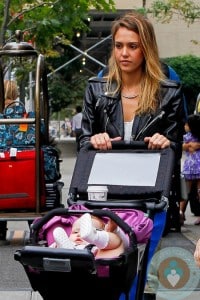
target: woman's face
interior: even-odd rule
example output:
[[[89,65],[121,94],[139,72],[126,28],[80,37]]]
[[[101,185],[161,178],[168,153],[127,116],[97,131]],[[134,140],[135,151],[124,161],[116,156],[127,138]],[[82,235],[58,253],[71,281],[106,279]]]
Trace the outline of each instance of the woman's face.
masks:
[[[114,53],[116,61],[123,73],[124,72],[130,73],[142,68],[142,65],[144,60],[144,56],[142,51],[140,47],[140,42],[139,35],[131,30],[128,30],[128,29],[124,27],[120,27],[116,33],[114,39]]]

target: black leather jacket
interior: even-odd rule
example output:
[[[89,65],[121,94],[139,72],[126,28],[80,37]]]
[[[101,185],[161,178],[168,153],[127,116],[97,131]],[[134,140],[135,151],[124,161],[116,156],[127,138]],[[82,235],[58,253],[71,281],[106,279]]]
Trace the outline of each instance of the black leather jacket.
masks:
[[[137,140],[142,142],[145,136],[151,136],[157,132],[165,136],[176,146],[182,142],[182,137],[184,130],[184,103],[181,85],[175,81],[167,80],[161,83],[159,96],[158,97],[158,107],[154,114],[146,114],[139,116],[135,116],[132,129],[132,141]],[[124,137],[124,125],[123,112],[120,93],[113,96],[106,94],[106,78],[95,78],[90,79],[86,89],[83,110],[82,128],[83,132],[80,138],[80,148],[84,147],[89,141],[92,135],[99,133],[107,132],[111,138],[119,136]]]

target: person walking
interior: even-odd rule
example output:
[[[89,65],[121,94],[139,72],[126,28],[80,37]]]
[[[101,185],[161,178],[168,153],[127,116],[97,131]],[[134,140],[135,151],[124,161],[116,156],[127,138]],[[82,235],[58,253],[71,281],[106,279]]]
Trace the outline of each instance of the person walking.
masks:
[[[17,84],[14,80],[4,80],[4,92],[5,104],[4,102],[5,107],[6,107],[11,104],[15,102],[18,97],[19,93],[18,89]]]
[[[77,107],[76,105],[76,113],[72,118],[71,123],[71,127],[72,133],[71,131],[71,136],[76,138],[77,147],[77,151],[79,151],[79,138],[82,132],[81,126],[82,118],[82,107],[78,105]]]
[[[188,120],[185,124],[185,134],[183,137],[183,152],[184,150],[186,156],[183,164],[182,173],[183,174],[186,181],[188,194],[190,193],[192,186],[194,182],[196,183],[197,193],[196,193],[198,200],[199,203],[200,201],[200,149],[196,149],[190,148],[190,142],[194,142],[199,143],[200,141],[200,130],[199,132],[200,124],[200,114],[192,114],[188,116]],[[186,201],[182,202],[181,203],[181,208],[180,206],[181,213],[184,220],[184,214],[186,209],[187,203]],[[200,225],[200,215],[195,222],[194,224],[196,225]]]
[[[129,144],[132,141],[144,141],[147,145],[149,149],[162,149],[173,145],[176,150],[177,161],[180,160],[182,153],[182,141],[184,130],[184,122],[185,118],[184,107],[184,99],[181,84],[174,81],[168,80],[162,70],[155,33],[151,22],[144,16],[136,12],[131,12],[114,21],[111,29],[113,46],[108,65],[108,73],[102,77],[90,78],[86,88],[83,104],[82,133],[80,137],[80,147],[83,148],[90,144],[96,149],[107,150],[112,148],[112,142],[122,140]],[[149,259],[157,246],[159,242],[159,237],[157,237]],[[145,299],[155,299],[156,292],[151,295],[145,295]]]

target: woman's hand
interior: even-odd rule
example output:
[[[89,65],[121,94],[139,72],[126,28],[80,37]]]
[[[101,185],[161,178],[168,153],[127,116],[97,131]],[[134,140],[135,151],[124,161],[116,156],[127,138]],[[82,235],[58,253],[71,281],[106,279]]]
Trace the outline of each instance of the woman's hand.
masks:
[[[95,135],[90,138],[90,141],[94,149],[105,150],[112,149],[112,141],[120,141],[121,139],[121,137],[112,138],[111,139],[107,133],[100,133]]]
[[[200,239],[199,239],[196,245],[196,248],[194,254],[194,258],[197,265],[198,266],[200,267]]]
[[[156,133],[151,137],[145,137],[144,140],[145,143],[148,143],[148,149],[162,149],[166,148],[170,146],[170,140],[168,140],[165,136],[158,133]]]

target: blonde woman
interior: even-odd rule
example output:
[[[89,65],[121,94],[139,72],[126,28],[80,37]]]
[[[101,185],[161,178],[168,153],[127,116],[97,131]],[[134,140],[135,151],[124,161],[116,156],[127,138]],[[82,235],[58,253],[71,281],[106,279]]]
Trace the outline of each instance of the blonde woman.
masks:
[[[184,112],[184,99],[180,83],[166,79],[162,69],[154,29],[150,21],[144,16],[135,12],[130,12],[113,22],[111,31],[112,37],[112,51],[108,66],[108,74],[101,78],[91,78],[86,88],[83,104],[82,129],[82,134],[79,139],[81,148],[87,147],[88,142],[96,149],[105,150],[112,148],[112,141],[124,141],[128,143],[132,141],[143,141],[147,144],[149,149],[162,149],[168,147],[172,144],[176,148],[177,162],[179,162],[182,154],[182,141],[184,130],[185,113]],[[143,299],[156,299],[156,288],[157,284],[154,285],[154,294],[146,293]],[[130,166],[135,173],[134,166]],[[148,281],[152,281],[149,276]]]
[[[148,148],[155,149],[168,147],[172,143],[176,146],[181,143],[184,127],[184,103],[182,91],[180,84],[174,81],[167,80],[162,70],[154,30],[151,22],[141,14],[134,12],[126,14],[114,22],[112,28],[112,37],[113,47],[108,68],[108,75],[102,78],[91,78],[86,89],[83,108],[82,129],[83,132],[80,138],[80,146],[84,147],[87,143],[91,143],[95,149],[111,149],[111,141],[124,140],[128,142],[136,140],[144,141],[148,144]]]
[[[18,88],[16,82],[12,80],[4,80],[4,93],[5,103],[5,107],[6,107],[14,101],[16,100],[19,94],[18,92]]]

